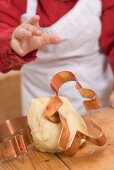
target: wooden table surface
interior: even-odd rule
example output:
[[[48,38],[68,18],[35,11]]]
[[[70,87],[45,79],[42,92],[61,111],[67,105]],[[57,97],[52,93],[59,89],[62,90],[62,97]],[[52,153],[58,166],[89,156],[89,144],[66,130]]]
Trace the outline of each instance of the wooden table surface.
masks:
[[[0,170],[70,170],[114,170],[114,109],[108,108],[106,108],[91,114],[92,117],[102,127],[108,139],[106,146],[98,147],[88,142],[82,146],[76,155],[72,157],[68,157],[62,154],[53,154],[43,153],[39,152],[34,149],[36,148],[30,149],[28,153],[22,157],[8,161],[0,162]]]

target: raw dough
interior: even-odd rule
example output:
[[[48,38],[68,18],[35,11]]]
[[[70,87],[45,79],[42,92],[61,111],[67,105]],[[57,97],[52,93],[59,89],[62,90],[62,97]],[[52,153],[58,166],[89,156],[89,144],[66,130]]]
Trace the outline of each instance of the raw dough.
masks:
[[[31,104],[29,109],[27,119],[28,117],[28,123],[30,127],[32,136],[36,147],[39,150],[43,152],[50,152],[52,153],[61,152],[57,146],[60,133],[62,127],[60,122],[58,123],[54,123],[47,119],[43,114],[44,111],[47,106],[50,102],[51,101],[52,97],[39,97],[41,98],[34,99]],[[64,97],[60,97],[63,102],[62,106],[58,109],[58,113],[65,117],[70,131],[70,136],[69,143],[72,138],[73,133],[74,134],[76,130],[79,130],[80,132],[87,133],[87,128],[85,123],[81,117],[73,107],[72,105],[68,99]]]

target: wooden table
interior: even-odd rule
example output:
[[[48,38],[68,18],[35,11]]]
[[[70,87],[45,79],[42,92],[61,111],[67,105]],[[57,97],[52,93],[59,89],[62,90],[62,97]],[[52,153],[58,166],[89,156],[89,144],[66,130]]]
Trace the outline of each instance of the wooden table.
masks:
[[[30,149],[28,153],[29,154],[24,155],[23,158],[21,157],[17,159],[14,159],[10,161],[5,161],[0,163],[0,170],[70,170],[114,170],[114,109],[108,108],[106,108],[91,114],[92,118],[93,118],[100,124],[108,139],[107,143],[106,145],[102,147],[98,147],[88,142],[82,147],[80,149],[76,155],[72,157],[68,157],[62,154],[54,154],[42,153],[34,149]]]

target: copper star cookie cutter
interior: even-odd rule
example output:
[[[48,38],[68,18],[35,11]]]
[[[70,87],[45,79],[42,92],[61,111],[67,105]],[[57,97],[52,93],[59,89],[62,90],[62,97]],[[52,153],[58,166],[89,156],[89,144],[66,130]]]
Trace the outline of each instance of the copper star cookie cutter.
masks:
[[[69,129],[67,123],[65,119],[62,115],[57,112],[59,108],[63,103],[61,99],[59,98],[58,93],[60,86],[69,81],[75,81],[76,83],[76,89],[79,91],[80,95],[84,98],[88,98],[83,103],[87,111],[90,110],[98,109],[100,106],[100,102],[96,94],[93,90],[89,89],[86,89],[82,88],[82,87],[73,73],[68,71],[63,71],[58,73],[52,78],[51,83],[51,87],[52,89],[56,94],[46,108],[43,114],[48,119],[53,122],[57,122],[61,121],[62,127],[58,141],[58,148],[62,151],[64,151],[67,155],[71,156],[75,154],[78,151],[80,144],[81,139],[85,139],[91,142],[96,145],[101,146],[105,144],[107,140],[101,129],[97,123],[94,120],[90,119],[92,124],[100,133],[100,135],[96,137],[88,135],[88,134],[81,133],[80,131],[76,131],[69,145],[70,146],[67,146],[70,134]],[[28,150],[28,146],[32,144],[33,143],[33,139],[31,135],[30,129],[27,122],[27,118],[26,116],[22,116],[13,120],[8,120],[1,124],[0,125],[0,160],[9,159],[11,159],[19,156],[27,152]]]
[[[60,150],[64,151],[67,155],[72,156],[78,151],[80,144],[81,140],[83,139],[87,140],[96,145],[101,146],[105,144],[107,140],[99,125],[93,120],[90,117],[91,124],[101,133],[96,137],[88,135],[90,134],[79,132],[81,131],[76,131],[71,141],[69,146],[67,145],[69,140],[70,132],[65,118],[64,118],[60,113],[58,118],[58,112],[57,112],[59,108],[62,104],[62,100],[59,98],[58,93],[60,87],[65,83],[69,81],[75,81],[76,83],[75,88],[79,91],[80,95],[84,98],[86,98],[83,103],[87,111],[92,110],[99,109],[100,107],[100,101],[96,94],[93,90],[83,88],[79,82],[78,81],[76,77],[72,72],[67,71],[63,71],[58,73],[52,78],[51,83],[51,87],[53,91],[54,91],[56,95],[55,96],[47,107],[44,112],[44,114],[50,121],[57,122],[60,120],[62,125],[62,127],[58,142],[58,146]]]

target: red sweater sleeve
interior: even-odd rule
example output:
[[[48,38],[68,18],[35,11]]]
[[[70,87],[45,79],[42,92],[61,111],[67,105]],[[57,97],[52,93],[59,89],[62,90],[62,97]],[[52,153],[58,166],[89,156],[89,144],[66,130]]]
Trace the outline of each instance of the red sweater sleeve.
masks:
[[[101,33],[100,43],[102,51],[107,55],[113,71],[114,73],[114,0],[102,0],[102,10],[103,8],[102,17],[102,35]]]
[[[19,69],[22,65],[31,61],[35,59],[35,55],[33,53],[28,55],[23,58],[20,57],[14,53],[11,49],[10,45],[12,33],[16,27],[20,24],[20,19],[21,11],[18,10],[15,6],[8,3],[8,1],[4,0],[0,0],[0,72],[5,73],[11,70],[15,69]]]

